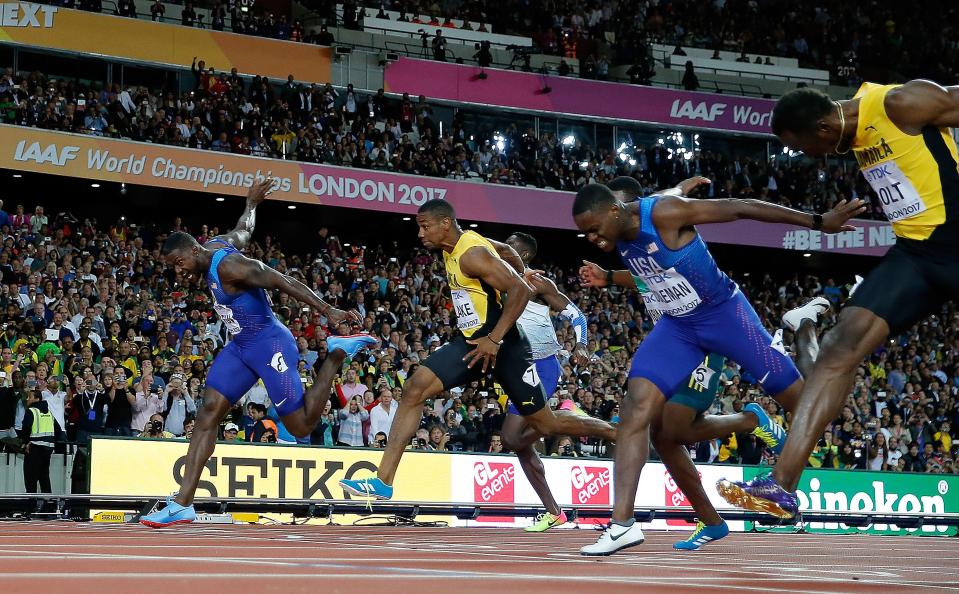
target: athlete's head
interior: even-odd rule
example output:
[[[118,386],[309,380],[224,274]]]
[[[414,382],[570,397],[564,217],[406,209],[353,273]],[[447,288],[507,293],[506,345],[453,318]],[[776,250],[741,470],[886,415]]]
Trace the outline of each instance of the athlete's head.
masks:
[[[624,228],[628,224],[629,218],[625,212],[624,204],[615,197],[610,189],[600,184],[589,184],[578,191],[573,204],[573,214],[574,220],[579,229],[586,234],[587,239],[602,250],[608,252],[615,249],[616,242],[622,236]]]
[[[771,126],[773,133],[787,146],[794,150],[802,152],[810,156],[819,156],[833,152],[840,140],[841,128],[835,103],[824,92],[807,87],[792,90],[779,99],[773,111]]]
[[[531,260],[536,256],[538,247],[536,239],[532,236],[526,233],[520,232],[515,232],[507,238],[506,243],[518,253],[524,263],[528,265]]]
[[[426,202],[419,208],[416,219],[419,230],[418,236],[427,249],[441,249],[445,239],[452,230],[458,230],[455,211],[449,202],[439,199],[434,199]]]
[[[634,201],[641,197],[643,192],[643,188],[639,181],[630,176],[619,176],[610,181],[606,185],[617,199],[625,203]]]
[[[176,271],[192,276],[202,272],[202,264],[199,257],[202,248],[192,236],[183,232],[174,232],[168,236],[161,249],[161,256],[168,266],[173,266]]]

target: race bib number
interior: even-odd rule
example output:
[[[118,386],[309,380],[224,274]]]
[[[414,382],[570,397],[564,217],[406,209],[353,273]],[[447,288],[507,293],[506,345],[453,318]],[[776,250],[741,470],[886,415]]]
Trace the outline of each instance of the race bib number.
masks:
[[[705,392],[709,386],[715,373],[715,371],[708,366],[708,358],[695,369],[691,375],[691,387],[700,392]]]
[[[535,364],[529,366],[524,373],[522,377],[523,380],[526,384],[534,387],[539,385],[541,381],[538,375]]]
[[[646,309],[655,322],[664,315],[677,317],[689,314],[701,304],[702,300],[688,279],[673,268],[663,269],[650,257],[630,259],[629,264],[634,274],[642,278],[650,291],[642,294]]]
[[[863,175],[878,195],[883,210],[889,222],[895,222],[910,218],[926,211],[926,206],[919,194],[909,179],[900,169],[895,161],[888,161],[863,170]]]
[[[217,314],[226,327],[230,334],[235,335],[239,334],[242,329],[240,325],[235,319],[231,308],[217,303],[214,304],[214,309]]]
[[[460,330],[467,330],[477,328],[482,325],[482,321],[476,312],[474,304],[470,296],[468,291],[460,289],[452,289],[451,293],[457,319],[457,325]]]

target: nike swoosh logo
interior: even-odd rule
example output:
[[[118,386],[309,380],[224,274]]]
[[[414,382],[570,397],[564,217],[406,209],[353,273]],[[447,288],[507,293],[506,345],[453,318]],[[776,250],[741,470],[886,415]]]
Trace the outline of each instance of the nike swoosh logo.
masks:
[[[284,399],[274,404],[275,407],[278,407],[282,405],[288,398],[284,398]]]
[[[628,250],[626,251],[620,252],[623,257],[627,256],[628,254]]]
[[[628,532],[630,532],[628,528],[622,532],[618,535],[614,535],[611,530],[610,532],[610,536],[613,541],[617,540]]]
[[[761,384],[765,382],[765,381],[768,377],[770,373],[768,370],[767,372],[759,381]]]

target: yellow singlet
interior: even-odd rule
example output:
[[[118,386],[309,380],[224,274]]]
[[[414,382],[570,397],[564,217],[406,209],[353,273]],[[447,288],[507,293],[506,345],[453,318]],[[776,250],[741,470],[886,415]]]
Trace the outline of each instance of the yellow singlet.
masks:
[[[879,197],[881,205],[897,237],[921,241],[940,238],[947,222],[951,228],[959,218],[959,159],[956,145],[947,128],[928,126],[918,135],[907,135],[889,120],[884,103],[886,93],[900,85],[883,85],[864,83],[854,97],[860,99],[857,131],[851,146],[865,178]]]
[[[478,279],[467,276],[460,270],[459,261],[464,253],[474,247],[486,248],[495,257],[499,257],[493,244],[476,232],[468,231],[462,234],[451,252],[443,252],[444,261],[457,319],[457,325],[464,336],[469,337],[489,323],[495,324],[502,310],[502,299],[499,292]]]

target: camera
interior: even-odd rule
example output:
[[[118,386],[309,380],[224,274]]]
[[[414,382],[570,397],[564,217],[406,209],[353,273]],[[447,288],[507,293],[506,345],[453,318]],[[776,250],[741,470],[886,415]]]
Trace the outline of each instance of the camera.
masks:
[[[571,456],[573,452],[573,449],[571,445],[564,445],[562,449],[562,455],[567,456]]]
[[[151,432],[156,433],[162,433],[163,429],[163,423],[160,421],[151,421],[150,425],[151,427]]]

